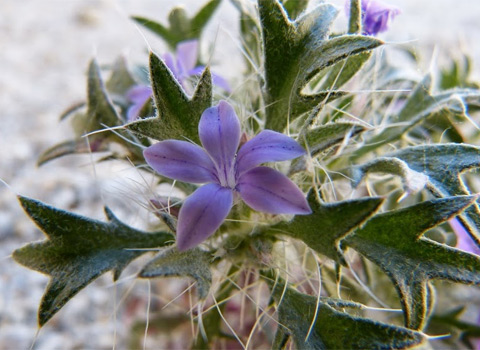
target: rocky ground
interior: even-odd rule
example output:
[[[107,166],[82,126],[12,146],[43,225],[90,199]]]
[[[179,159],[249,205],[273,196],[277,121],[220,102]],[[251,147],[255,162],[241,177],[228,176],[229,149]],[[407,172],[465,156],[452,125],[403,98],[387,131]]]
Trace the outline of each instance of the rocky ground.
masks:
[[[141,225],[146,218],[138,206],[127,205],[136,195],[141,196],[143,191],[136,185],[137,171],[124,164],[105,164],[93,166],[90,157],[72,157],[55,161],[37,169],[35,162],[41,151],[71,135],[68,123],[58,123],[58,116],[69,104],[83,99],[85,94],[84,72],[90,59],[94,56],[100,64],[109,63],[122,54],[132,63],[146,63],[147,45],[160,54],[166,49],[159,39],[136,27],[127,17],[131,14],[140,14],[166,21],[166,10],[179,2],[171,0],[91,0],[87,1],[37,0],[1,0],[0,8],[0,177],[5,185],[0,184],[0,349],[28,349],[37,333],[36,311],[47,280],[45,276],[25,269],[12,261],[10,253],[26,242],[42,239],[42,235],[25,216],[14,196],[20,194],[39,199],[56,206],[103,220],[102,207],[107,204],[121,214],[122,219],[133,225]],[[134,318],[145,318],[148,287],[146,282],[139,282],[130,292],[129,302],[120,303],[121,296],[134,282],[127,277],[117,286],[112,284],[110,276],[105,276],[84,290],[42,329],[36,338],[35,349],[81,349],[128,348],[129,328]],[[412,44],[424,58],[424,67],[428,67],[436,46],[442,64],[447,53],[458,55],[461,49],[476,59],[475,74],[479,78],[480,46],[479,2],[468,0],[389,0],[403,10],[384,38],[391,45]],[[240,72],[242,59],[236,44],[231,38],[238,31],[231,18],[237,14],[231,4],[225,0],[204,36],[210,44],[215,41],[214,62],[227,78],[232,78]],[[200,1],[188,0],[188,12],[192,13],[201,5]],[[343,0],[332,1],[343,8]],[[338,27],[345,23],[345,19],[339,18]]]

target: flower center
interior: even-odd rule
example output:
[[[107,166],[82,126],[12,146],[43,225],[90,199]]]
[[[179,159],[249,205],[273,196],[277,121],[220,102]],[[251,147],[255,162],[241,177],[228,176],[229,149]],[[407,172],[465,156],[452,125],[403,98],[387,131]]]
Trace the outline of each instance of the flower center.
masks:
[[[226,188],[234,189],[236,185],[235,166],[235,159],[234,159],[228,164],[222,164],[218,171],[220,185],[223,187],[228,187]]]

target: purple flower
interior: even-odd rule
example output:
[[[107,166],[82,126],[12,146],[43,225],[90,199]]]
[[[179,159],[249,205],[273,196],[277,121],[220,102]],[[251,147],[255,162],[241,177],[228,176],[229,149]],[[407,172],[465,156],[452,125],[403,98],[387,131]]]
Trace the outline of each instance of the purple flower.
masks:
[[[190,77],[201,74],[205,67],[200,65],[199,66],[195,66],[198,56],[198,40],[189,40],[178,43],[176,50],[176,60],[171,53],[164,54],[163,59],[166,65],[170,70],[178,82],[186,89],[185,83]],[[144,85],[135,85],[127,93],[126,97],[132,103],[127,112],[127,121],[134,121],[138,116],[142,108],[152,95],[152,91],[151,87]],[[213,83],[228,92],[230,92],[230,87],[227,81],[222,77],[216,74],[212,73],[212,79]]]
[[[148,164],[162,176],[191,183],[206,183],[187,198],[180,209],[177,227],[177,248],[182,251],[196,246],[213,234],[220,226],[230,211],[234,203],[234,198],[241,197],[248,206],[255,210],[275,214],[310,214],[311,210],[301,190],[287,177],[274,169],[258,165],[267,162],[289,160],[305,154],[304,150],[297,142],[283,134],[269,130],[264,130],[247,142],[237,151],[241,136],[239,120],[233,108],[226,101],[221,101],[218,105],[207,109],[203,112],[198,127],[199,135],[203,148],[185,141],[169,140],[159,142],[144,150],[144,156]]]
[[[390,5],[378,0],[361,0],[362,19],[362,23],[363,33],[367,35],[376,35],[381,32],[388,30],[389,23],[394,17],[400,13],[400,9]],[[348,14],[350,11],[350,0],[347,0],[345,8]]]
[[[470,236],[466,230],[457,218],[449,220],[449,223],[457,237],[457,243],[456,248],[460,249],[464,251],[478,255],[480,255],[480,249],[475,243]]]
[[[144,85],[136,85],[130,88],[126,94],[126,98],[133,104],[127,109],[127,121],[130,122],[135,120],[139,116],[140,112],[147,101],[151,98],[152,94],[152,88],[148,86]]]

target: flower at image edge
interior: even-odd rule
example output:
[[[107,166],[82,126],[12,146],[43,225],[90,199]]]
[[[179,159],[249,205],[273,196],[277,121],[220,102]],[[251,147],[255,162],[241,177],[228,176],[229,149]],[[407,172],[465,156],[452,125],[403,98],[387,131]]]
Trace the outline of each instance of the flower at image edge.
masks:
[[[185,182],[205,184],[187,198],[180,209],[177,227],[177,247],[181,251],[195,247],[213,234],[221,225],[229,213],[234,203],[234,197],[240,196],[246,204],[254,210],[274,214],[295,214],[305,215],[310,214],[311,210],[301,190],[288,177],[274,169],[259,165],[263,163],[294,159],[306,153],[304,149],[294,140],[283,134],[269,130],[262,131],[238,149],[241,133],[239,120],[233,108],[226,101],[221,101],[218,105],[207,109],[203,112],[198,127],[199,137],[203,147],[184,141],[176,140],[165,140],[148,147],[143,153],[148,164],[162,176]]]

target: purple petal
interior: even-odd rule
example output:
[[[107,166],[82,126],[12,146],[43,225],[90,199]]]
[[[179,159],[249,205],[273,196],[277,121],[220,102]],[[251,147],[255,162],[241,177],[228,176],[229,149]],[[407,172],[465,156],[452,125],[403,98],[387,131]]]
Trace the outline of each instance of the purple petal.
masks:
[[[393,6],[387,4],[381,1],[373,0],[362,0],[362,18],[363,30],[365,34],[372,35],[376,35],[380,32],[388,31],[388,24],[394,17],[400,13],[399,9]]]
[[[139,116],[140,112],[145,104],[152,96],[152,91],[151,87],[143,85],[136,85],[128,90],[126,94],[126,98],[133,103],[127,110],[127,121],[130,122],[135,120]]]
[[[163,59],[165,64],[170,70],[179,83],[181,83],[179,75],[180,72],[175,63],[174,58],[170,53],[166,53],[163,55]]]
[[[218,86],[224,90],[229,93],[231,93],[231,89],[229,84],[226,79],[219,75],[214,73],[212,73],[212,81],[214,85]]]
[[[457,237],[457,243],[456,248],[478,255],[480,255],[480,247],[478,247],[472,239],[469,234],[464,227],[457,218],[449,220],[449,223]]]
[[[228,188],[222,187],[217,184],[207,184],[198,189],[186,199],[180,210],[177,227],[177,246],[178,250],[183,251],[195,247],[214,233],[220,226],[230,211],[233,203],[233,191]]]
[[[200,65],[188,71],[188,76],[190,76],[201,75],[203,72],[206,66]]]
[[[240,136],[240,123],[232,106],[224,101],[220,101],[219,105],[206,109],[203,113],[200,120],[198,129],[200,139],[204,147],[211,157],[216,165],[219,179],[222,186],[227,186],[231,187],[235,185],[234,172],[234,159],[239,144]]]
[[[265,167],[256,167],[243,174],[239,179],[236,188],[247,205],[255,210],[275,214],[299,214],[306,215],[312,212],[304,195],[300,189],[287,177],[281,173],[271,168]]]
[[[184,41],[179,43],[176,47],[176,52],[177,58],[178,68],[180,72],[185,74],[194,68],[197,61],[198,55],[198,40],[190,40]]]
[[[152,95],[152,89],[150,86],[144,85],[135,85],[127,91],[126,96],[126,97],[130,102],[137,103],[145,103]]]
[[[293,139],[281,133],[269,130],[264,130],[242,146],[239,151],[237,157],[237,174],[240,175],[244,172],[262,163],[269,162],[289,160],[300,156],[306,154],[305,150]]]
[[[202,148],[188,142],[176,140],[167,140],[156,143],[144,150],[143,154],[148,164],[157,172],[163,176],[177,180],[194,183],[203,183],[217,181],[215,173],[215,167],[210,158]]]

